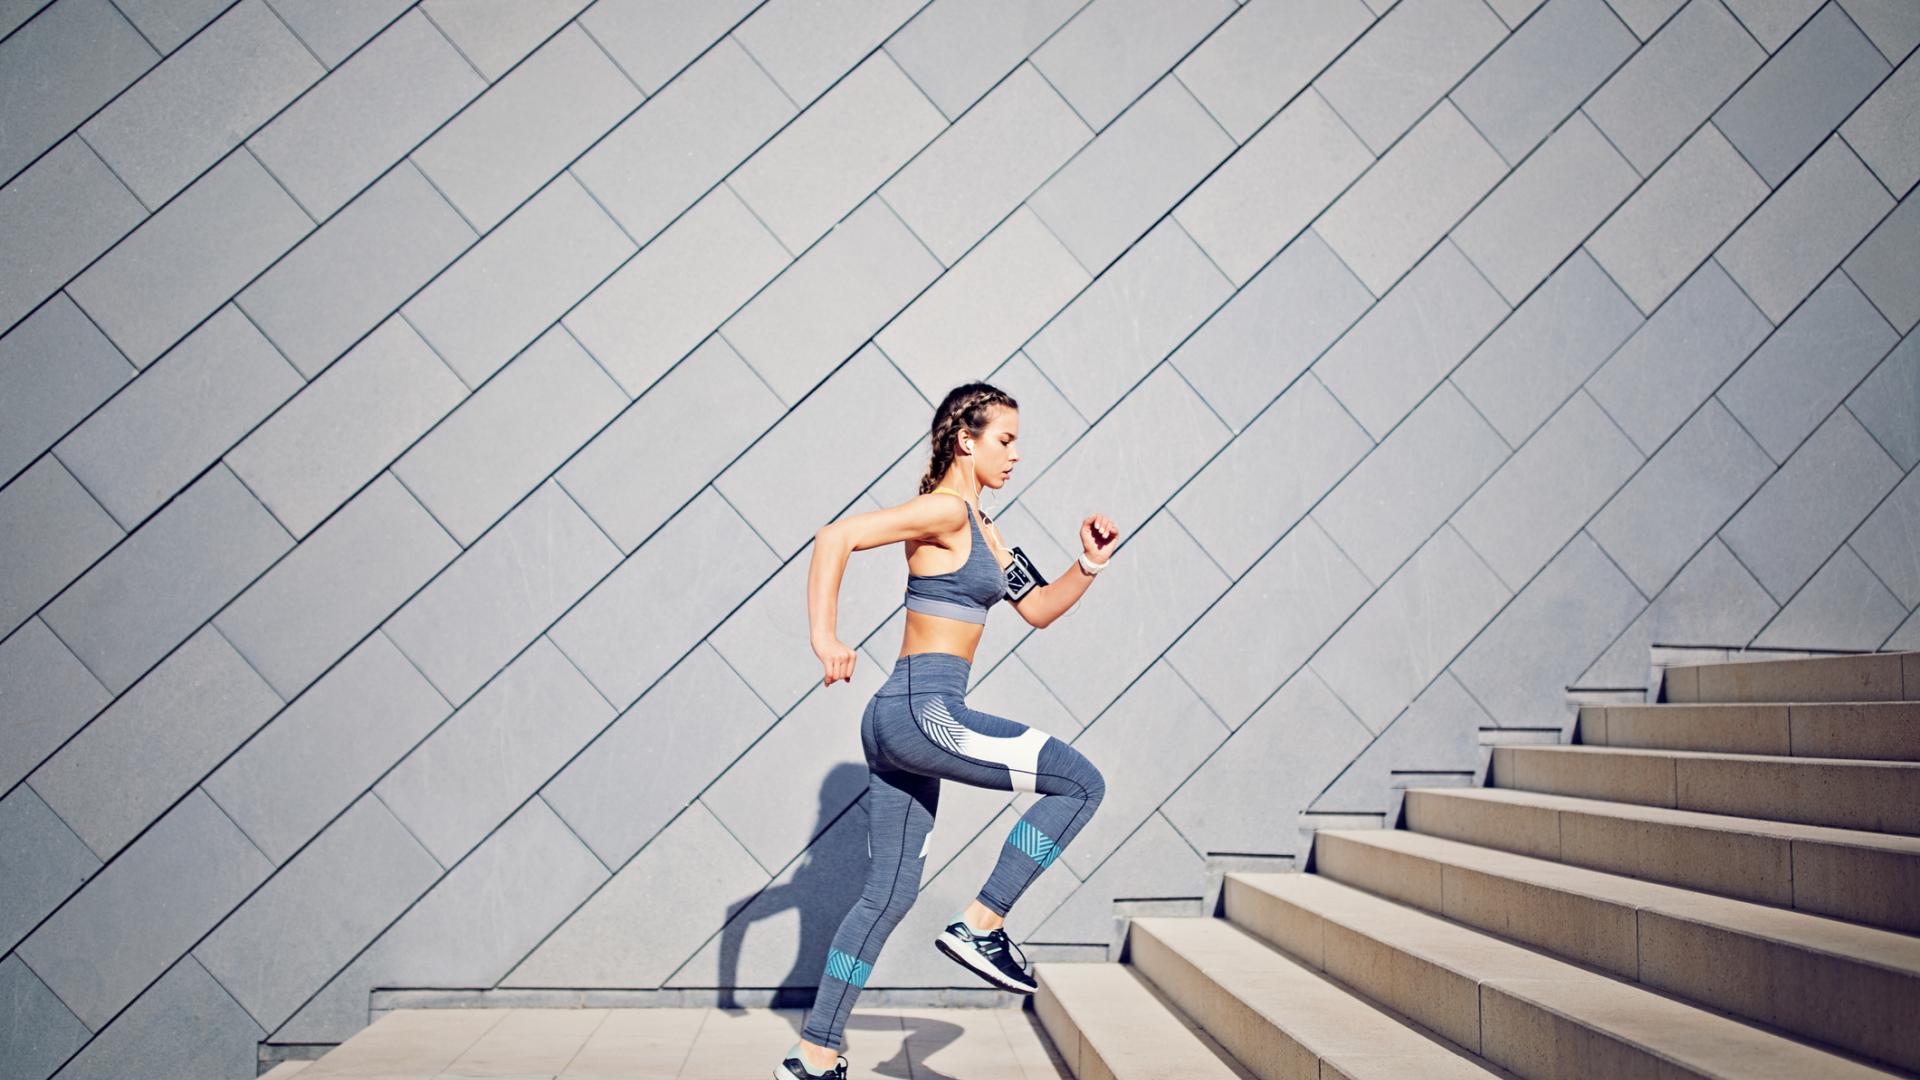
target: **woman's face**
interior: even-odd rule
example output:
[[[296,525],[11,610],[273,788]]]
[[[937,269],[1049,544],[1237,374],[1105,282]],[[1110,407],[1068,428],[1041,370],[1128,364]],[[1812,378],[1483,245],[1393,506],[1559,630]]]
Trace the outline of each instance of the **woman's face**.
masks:
[[[1020,456],[1017,448],[1018,426],[1018,410],[1000,406],[994,412],[992,418],[984,430],[974,435],[972,462],[976,477],[981,486],[997,489],[1002,487],[1010,477],[1010,473]]]

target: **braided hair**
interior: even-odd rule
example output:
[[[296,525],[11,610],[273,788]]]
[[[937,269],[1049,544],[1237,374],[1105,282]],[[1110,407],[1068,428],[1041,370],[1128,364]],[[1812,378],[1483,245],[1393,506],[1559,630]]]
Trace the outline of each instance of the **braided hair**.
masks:
[[[985,382],[971,382],[956,387],[949,391],[935,412],[930,434],[931,458],[919,486],[919,494],[931,492],[951,467],[955,454],[956,436],[962,429],[975,434],[982,432],[991,421],[994,406],[1018,409],[1016,400],[1003,391]]]

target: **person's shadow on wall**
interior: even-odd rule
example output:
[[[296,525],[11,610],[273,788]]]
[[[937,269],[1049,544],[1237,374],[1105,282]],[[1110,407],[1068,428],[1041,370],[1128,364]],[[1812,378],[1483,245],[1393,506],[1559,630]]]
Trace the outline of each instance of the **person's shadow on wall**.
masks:
[[[812,832],[827,828],[803,853],[791,876],[729,906],[718,952],[717,1008],[742,1011],[735,996],[743,944],[749,927],[791,909],[799,911],[800,924],[796,954],[790,968],[778,979],[770,1008],[810,1010],[816,995],[831,942],[844,916],[861,894],[869,868],[865,791],[867,767],[846,762],[833,768],[822,785]],[[928,1068],[923,1058],[954,1041],[963,1030],[958,1026],[921,1018],[909,1018],[908,1026],[919,1060],[911,1069],[903,1048],[895,1058],[872,1065],[881,1075],[952,1080]],[[893,1030],[899,1022],[881,1017],[863,1018],[856,1009],[847,1022],[850,1028]],[[863,792],[860,798],[827,827],[828,816],[848,790]]]

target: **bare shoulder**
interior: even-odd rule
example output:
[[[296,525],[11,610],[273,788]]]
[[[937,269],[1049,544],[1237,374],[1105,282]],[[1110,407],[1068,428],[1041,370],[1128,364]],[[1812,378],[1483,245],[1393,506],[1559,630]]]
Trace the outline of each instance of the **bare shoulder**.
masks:
[[[947,535],[965,524],[966,504],[959,498],[931,492],[916,495],[893,506],[851,515],[836,521],[830,528],[841,531],[851,539],[855,551],[907,540],[919,540]]]

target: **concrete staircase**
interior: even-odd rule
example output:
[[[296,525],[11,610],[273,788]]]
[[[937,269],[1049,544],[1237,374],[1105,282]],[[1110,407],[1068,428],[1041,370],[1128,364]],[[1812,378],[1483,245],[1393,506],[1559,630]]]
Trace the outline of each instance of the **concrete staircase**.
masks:
[[[1660,704],[1580,708],[1575,745],[1494,747],[1488,788],[1408,790],[1400,829],[1318,831],[1310,873],[1228,873],[1222,891],[1223,918],[1135,917],[1119,964],[1037,964],[1036,1012],[1080,1080],[1164,1080],[1224,1077],[1450,1080],[1455,1077],[1831,1078],[1920,1076],[1920,652],[1670,667]]]

